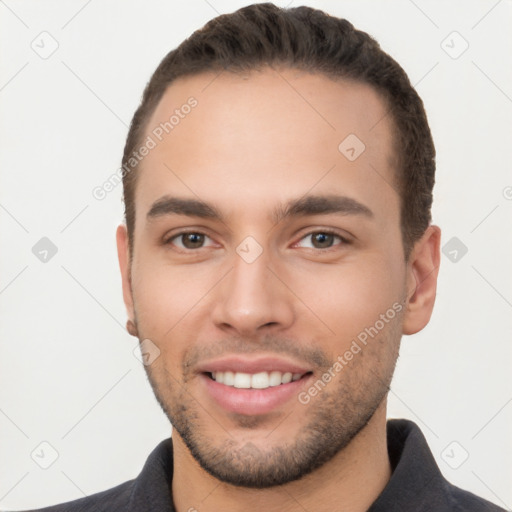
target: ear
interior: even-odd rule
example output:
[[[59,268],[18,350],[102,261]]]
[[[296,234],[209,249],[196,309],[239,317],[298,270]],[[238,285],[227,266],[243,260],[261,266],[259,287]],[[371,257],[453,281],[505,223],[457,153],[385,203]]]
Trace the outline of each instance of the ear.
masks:
[[[133,299],[131,285],[131,268],[129,256],[129,249],[127,229],[125,225],[121,223],[116,230],[116,238],[119,264],[121,273],[122,282],[123,298],[127,311],[129,319],[134,321],[134,314]]]
[[[407,266],[407,298],[405,306],[405,313],[403,319],[403,334],[410,335],[422,330],[430,320],[435,301],[440,260],[440,245],[441,231],[439,227],[430,225],[421,238],[414,244]]]

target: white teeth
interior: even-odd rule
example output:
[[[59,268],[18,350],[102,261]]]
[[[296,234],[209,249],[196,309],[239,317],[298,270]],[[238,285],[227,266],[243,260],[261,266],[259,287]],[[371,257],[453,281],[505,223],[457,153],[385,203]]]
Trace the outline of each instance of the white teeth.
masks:
[[[282,383],[284,384],[288,383],[292,381],[292,374],[291,372],[287,372],[283,374],[282,379]]]
[[[234,384],[235,379],[234,378],[234,373],[230,371],[225,371],[227,372],[223,372],[223,379],[222,381],[224,384],[233,386]]]
[[[282,376],[281,372],[275,371],[271,371],[269,377],[269,386],[276,386],[281,384]]]
[[[268,387],[269,387],[269,376],[267,372],[259,372],[261,373],[254,374],[252,375],[251,380],[251,388],[264,389]]]
[[[234,376],[234,387],[239,388],[250,388],[251,386],[251,375],[246,373],[241,373],[237,372]]]
[[[278,371],[266,372],[261,372],[254,374],[228,371],[224,372],[219,371],[211,373],[214,380],[225,385],[246,389],[250,388],[259,389],[263,389],[289,383],[289,382],[299,380],[304,374],[287,372],[283,373]]]

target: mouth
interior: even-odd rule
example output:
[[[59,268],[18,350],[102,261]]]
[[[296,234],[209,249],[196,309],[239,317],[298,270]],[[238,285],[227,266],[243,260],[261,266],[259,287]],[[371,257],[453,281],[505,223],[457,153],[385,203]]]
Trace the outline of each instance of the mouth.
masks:
[[[254,374],[234,371],[215,371],[213,372],[205,372],[206,376],[218,383],[239,389],[266,389],[287,384],[300,380],[305,376],[311,374],[312,372],[297,373],[276,371],[262,371]]]
[[[283,408],[292,406],[294,401],[298,401],[299,392],[308,385],[313,376],[313,371],[307,366],[298,361],[292,359],[269,354],[260,354],[249,357],[239,354],[233,354],[214,360],[206,361],[197,367],[197,371],[204,394],[218,407],[224,412],[251,415],[267,414]]]

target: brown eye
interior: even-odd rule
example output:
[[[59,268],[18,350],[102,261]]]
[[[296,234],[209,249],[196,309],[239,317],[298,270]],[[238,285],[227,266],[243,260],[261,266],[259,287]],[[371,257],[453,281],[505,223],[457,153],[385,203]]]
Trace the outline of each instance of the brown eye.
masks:
[[[316,249],[323,250],[334,249],[338,246],[348,245],[350,241],[338,234],[327,231],[314,231],[316,232],[311,232],[305,236],[298,242],[297,246],[309,249]]]
[[[187,231],[189,232],[183,232],[176,234],[168,239],[164,243],[167,245],[175,246],[177,248],[181,250],[188,250],[199,249],[215,245],[213,241],[210,237],[203,233],[199,232]]]
[[[181,240],[183,246],[188,249],[193,249],[202,247],[204,243],[205,238],[205,234],[195,233],[186,233],[179,236]]]
[[[328,248],[332,246],[336,237],[335,235],[328,233],[318,232],[320,233],[314,233],[311,235],[312,245],[316,248],[322,249],[323,248]]]

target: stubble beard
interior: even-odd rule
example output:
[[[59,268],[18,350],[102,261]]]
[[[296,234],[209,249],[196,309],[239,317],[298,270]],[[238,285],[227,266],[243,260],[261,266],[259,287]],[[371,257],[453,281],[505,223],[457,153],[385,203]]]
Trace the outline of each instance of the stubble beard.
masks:
[[[272,444],[272,432],[263,442],[264,449],[251,442],[239,442],[209,416],[204,409],[186,388],[186,384],[179,383],[161,366],[157,371],[149,366],[145,367],[150,382],[158,402],[192,455],[203,469],[218,480],[235,486],[260,489],[269,488],[298,480],[323,465],[345,449],[370,421],[387,396],[398,355],[401,333],[400,321],[396,321],[370,342],[363,351],[355,356],[353,365],[344,367],[340,374],[336,377],[306,405],[297,403],[295,411],[309,419],[295,437],[285,444]],[[295,428],[298,415],[293,414],[275,421],[277,434],[287,427]],[[258,418],[238,415],[238,427],[250,428],[259,426]],[[210,434],[214,428],[215,435]]]

